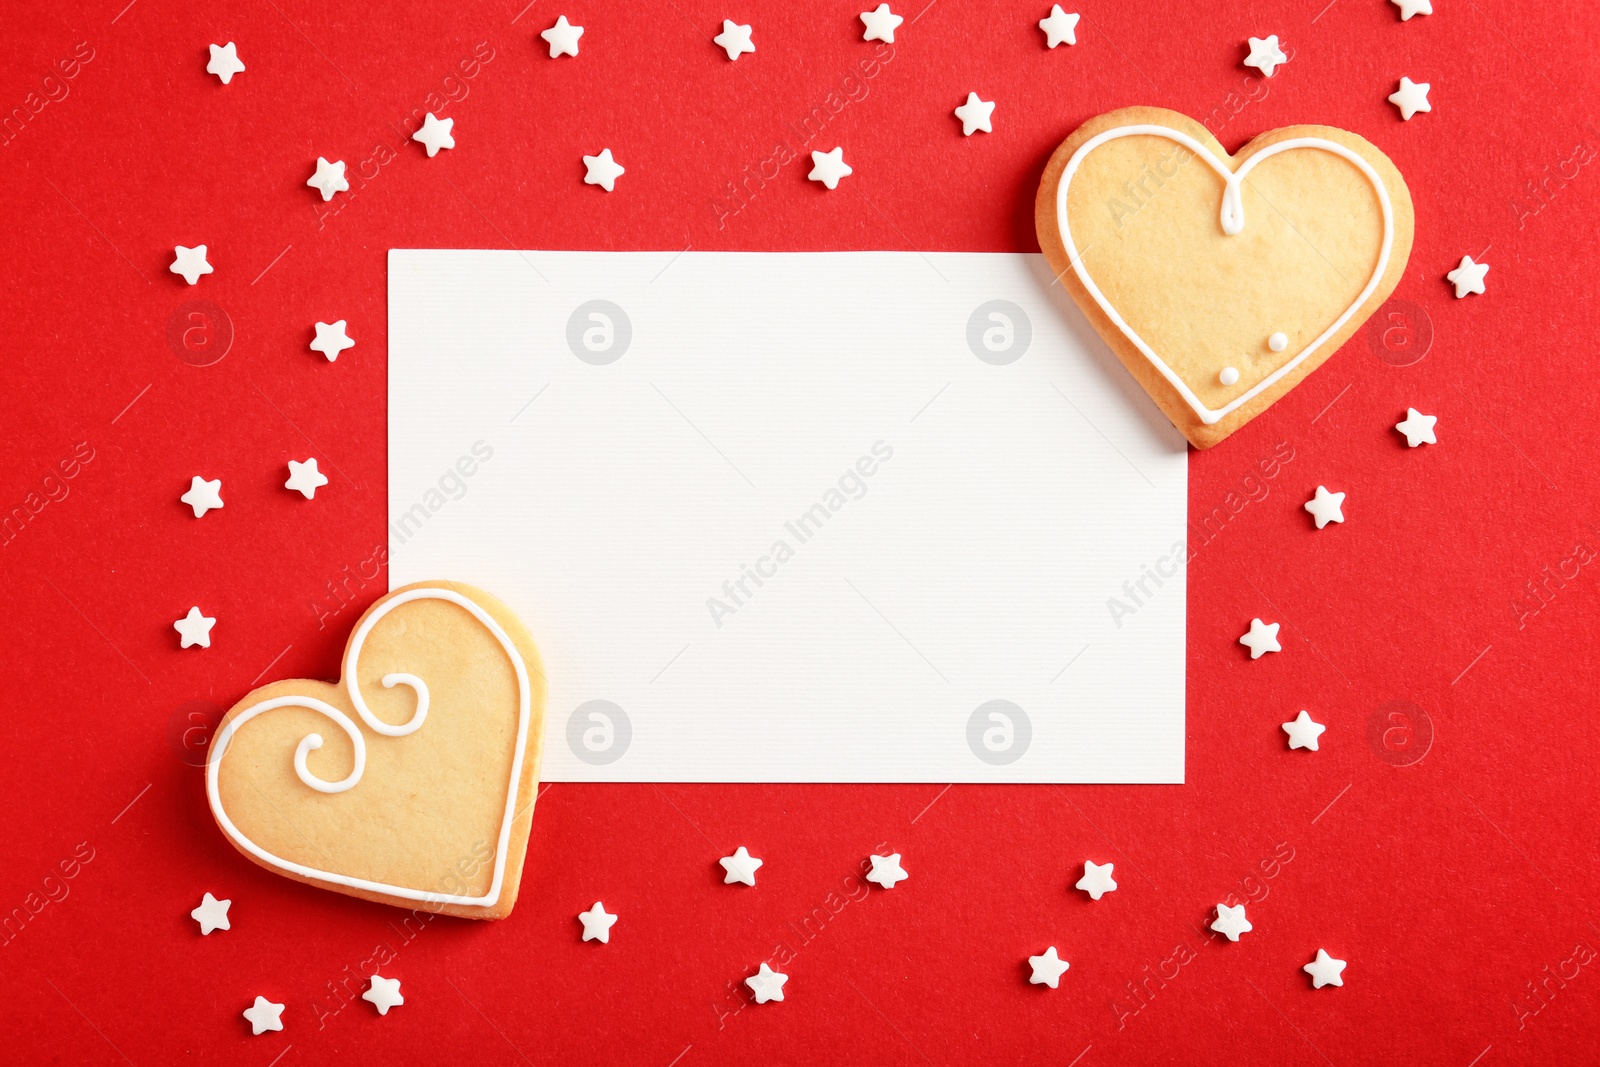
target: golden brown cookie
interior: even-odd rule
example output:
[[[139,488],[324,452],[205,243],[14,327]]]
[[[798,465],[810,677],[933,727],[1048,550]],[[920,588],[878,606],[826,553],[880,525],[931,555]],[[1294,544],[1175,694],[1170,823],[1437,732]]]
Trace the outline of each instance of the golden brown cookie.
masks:
[[[365,899],[470,918],[493,919],[509,915],[516,900],[538,782],[545,694],[543,668],[531,636],[508,607],[481,590],[455,582],[423,582],[397,589],[378,601],[358,620],[347,645],[339,684],[295,679],[270,683],[250,693],[225,715],[210,746],[206,777],[209,807],[228,840],[251,860],[286,877]]]
[[[1404,271],[1414,234],[1412,204],[1403,178],[1384,154],[1360,136],[1327,126],[1296,126],[1263,133],[1231,157],[1200,123],[1165,108],[1135,107],[1105,113],[1084,124],[1060,145],[1045,168],[1035,204],[1040,246],[1060,280],[1096,329],[1171,420],[1197,448],[1209,448],[1262,412],[1336,351],[1388,297]]]

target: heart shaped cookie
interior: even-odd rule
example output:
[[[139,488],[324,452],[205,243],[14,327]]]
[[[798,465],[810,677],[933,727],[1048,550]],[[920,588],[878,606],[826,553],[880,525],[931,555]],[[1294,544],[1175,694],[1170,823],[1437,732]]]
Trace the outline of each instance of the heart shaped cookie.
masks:
[[[1413,211],[1405,181],[1385,155],[1361,137],[1326,126],[1296,126],[1264,133],[1230,156],[1203,125],[1168,109],[1137,107],[1108,112],[1087,122],[1058,147],[1044,170],[1036,203],[1036,227],[1042,251],[1085,315],[1164,412],[1197,448],[1209,448],[1262,412],[1335,352],[1387,298],[1404,271],[1412,243]]]
[[[278,681],[256,689],[232,708],[221,721],[209,749],[205,783],[211,811],[228,841],[259,865],[302,882],[370,900],[472,918],[497,919],[510,913],[517,897],[538,780],[545,694],[543,668],[531,636],[507,606],[480,590],[458,583],[424,582],[397,589],[373,604],[357,623],[346,646],[340,683],[300,680]]]

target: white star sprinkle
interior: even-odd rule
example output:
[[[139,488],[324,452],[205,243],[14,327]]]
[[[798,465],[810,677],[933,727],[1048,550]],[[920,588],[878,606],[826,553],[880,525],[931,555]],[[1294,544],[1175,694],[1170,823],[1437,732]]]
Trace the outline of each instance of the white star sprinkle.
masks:
[[[207,261],[207,246],[203,244],[191,248],[179,245],[175,246],[175,258],[169,269],[172,273],[181,275],[190,286],[196,284],[200,276],[213,273],[213,268]]]
[[[1304,504],[1304,509],[1313,516],[1317,530],[1321,530],[1331,522],[1343,523],[1342,505],[1347,494],[1343,492],[1331,493],[1323,486],[1319,484],[1312,499]]]
[[[810,180],[820,182],[830,190],[836,189],[841,178],[849,175],[854,172],[842,159],[842,147],[837,147],[826,153],[814,149],[811,154],[814,168],[807,174]]]
[[[1314,752],[1318,750],[1318,739],[1327,728],[1311,719],[1307,711],[1301,710],[1294,721],[1282,724],[1282,728],[1288,736],[1288,746],[1290,750],[1303,748]]]
[[[1431,112],[1431,106],[1427,98],[1431,83],[1414,83],[1407,77],[1402,77],[1397,91],[1389,96],[1388,100],[1399,109],[1402,119],[1408,121],[1418,112]]]
[[[1253,37],[1249,38],[1250,55],[1243,61],[1245,66],[1256,67],[1266,77],[1271,77],[1277,66],[1287,62],[1288,58],[1279,46],[1278,36],[1272,35],[1264,39]]]
[[[230,42],[222,46],[209,44],[210,57],[206,69],[208,73],[217,76],[222,84],[228,85],[235,74],[243,71],[247,68],[238,58],[235,42]]]
[[[1391,0],[1392,3],[1400,9],[1400,21],[1407,21],[1415,15],[1431,15],[1433,12],[1430,0]]]
[[[871,855],[870,860],[873,869],[865,876],[866,880],[878,884],[885,889],[892,889],[900,881],[907,879],[908,875],[901,865],[901,853],[895,853],[888,856]]]
[[[1490,268],[1488,264],[1475,262],[1470,256],[1463,256],[1460,264],[1445,276],[1455,286],[1455,298],[1461,299],[1470,294],[1484,295],[1486,291],[1485,277]]]
[[[859,17],[864,25],[863,40],[878,40],[893,44],[895,31],[904,21],[903,17],[892,13],[887,3],[880,3],[874,11],[861,13]]]
[[[765,862],[749,855],[745,846],[739,846],[731,856],[721,858],[719,862],[725,870],[724,884],[740,883],[755,886],[755,873]]]
[[[549,58],[556,58],[564,54],[576,57],[579,52],[579,40],[584,31],[584,27],[571,25],[563,14],[551,27],[539,34],[549,45]]]
[[[322,353],[330,363],[336,361],[340,353],[355,346],[355,342],[347,336],[347,320],[338,320],[330,324],[319,321],[315,323],[316,338],[309,346],[311,350]]]
[[[1274,653],[1283,651],[1278,641],[1279,623],[1265,624],[1260,618],[1252,618],[1248,633],[1239,638],[1240,643],[1250,648],[1252,661],[1267,653]]]
[[[390,1008],[404,1004],[404,999],[400,992],[400,981],[396,979],[386,979],[375,973],[370,976],[370,985],[368,990],[362,994],[361,998],[373,1004],[380,1015],[385,1016]]]
[[[598,155],[582,157],[586,167],[585,184],[600,185],[607,192],[613,192],[616,178],[625,173],[625,169],[615,161],[610,148],[605,148]]]
[[[1053,989],[1058,988],[1060,976],[1069,969],[1069,962],[1060,959],[1054,946],[1050,946],[1043,954],[1029,957],[1028,961],[1032,969],[1030,984],[1046,985]]]
[[[348,191],[349,185],[345,175],[346,166],[343,161],[331,162],[319,155],[314,175],[306,181],[307,186],[318,189],[324,202],[329,201],[337,192]]]
[[[608,944],[610,931],[619,916],[605,912],[602,902],[597,900],[589,911],[579,913],[578,918],[583,926],[582,941],[597,940],[604,944]]]
[[[1060,5],[1056,4],[1052,8],[1049,16],[1038,23],[1039,28],[1045,33],[1048,48],[1053,49],[1063,43],[1070,45],[1076,45],[1075,29],[1080,19],[1080,14],[1064,12]]]
[[[1315,960],[1303,966],[1303,971],[1312,976],[1313,988],[1318,989],[1330,985],[1342,987],[1343,983],[1341,975],[1347,965],[1346,961],[1332,957],[1323,949],[1319,948]]]
[[[739,25],[728,19],[724,19],[721,33],[714,38],[714,43],[725,50],[730,61],[736,61],[741,54],[756,52],[755,47],[751,40],[752,27],[748,25]]]
[[[1119,887],[1112,877],[1114,864],[1098,865],[1091,861],[1084,862],[1084,873],[1074,887],[1085,892],[1094,900],[1098,901],[1106,893],[1114,891]]]
[[[193,606],[184,618],[174,622],[173,626],[181,635],[180,648],[188,648],[195,645],[205,648],[210,648],[210,632],[217,619],[202,615],[198,606]]]
[[[328,478],[319,472],[316,459],[312,457],[303,462],[287,461],[290,474],[284,488],[300,492],[307,500],[313,499],[316,489],[329,483]]]
[[[1216,906],[1217,917],[1210,926],[1212,930],[1222,933],[1232,942],[1238,942],[1241,934],[1254,929],[1246,917],[1244,904],[1232,907],[1219,902]]]
[[[981,100],[976,92],[969,92],[969,96],[964,104],[954,109],[954,115],[962,121],[964,135],[970,137],[975,131],[992,132],[991,118],[996,103]]]
[[[1395,429],[1405,435],[1409,447],[1414,448],[1424,444],[1437,444],[1434,427],[1438,416],[1426,415],[1413,408],[1408,408],[1406,419],[1395,425]]]
[[[181,502],[191,507],[195,518],[201,518],[210,510],[222,508],[224,504],[220,496],[221,479],[208,481],[197,475],[192,477],[190,489],[180,497]]]
[[[218,900],[209,892],[205,892],[201,904],[190,912],[191,916],[200,926],[201,935],[208,935],[215,930],[230,930],[228,911],[231,904],[231,899]]]
[[[784,998],[783,988],[788,979],[788,975],[772,970],[767,963],[761,962],[758,974],[745,978],[745,984],[754,992],[756,1004],[764,1004],[770,1001],[782,1002]]]
[[[412,134],[412,139],[424,145],[429,158],[433,158],[440,149],[454,149],[455,141],[452,134],[454,118],[438,119],[431,111],[425,115],[424,124]]]
[[[283,1031],[281,1016],[285,1006],[281,1004],[273,1003],[258,994],[252,1007],[245,1010],[242,1014],[251,1024],[253,1036],[269,1031]]]

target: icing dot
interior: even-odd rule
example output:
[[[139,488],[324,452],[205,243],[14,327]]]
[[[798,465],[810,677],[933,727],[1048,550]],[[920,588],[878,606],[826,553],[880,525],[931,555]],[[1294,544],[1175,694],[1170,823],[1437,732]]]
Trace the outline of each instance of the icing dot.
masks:
[[[1268,338],[1268,346],[1274,352],[1281,352],[1288,346],[1288,338],[1286,334],[1282,332],[1275,332]]]
[[[1241,373],[1235,368],[1230,366],[1224,368],[1220,373],[1219,378],[1222,384],[1226,386],[1231,386],[1237,383]]]

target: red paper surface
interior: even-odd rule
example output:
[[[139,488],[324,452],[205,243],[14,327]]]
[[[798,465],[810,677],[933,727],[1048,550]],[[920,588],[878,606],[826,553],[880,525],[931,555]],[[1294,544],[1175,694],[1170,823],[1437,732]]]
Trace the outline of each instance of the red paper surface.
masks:
[[[474,5],[111,2],[33,11],[0,39],[6,231],[3,507],[28,509],[0,547],[0,643],[5,649],[0,905],[13,919],[0,948],[0,1028],[9,1062],[116,1063],[1211,1063],[1582,1062],[1600,1020],[1593,708],[1599,544],[1593,218],[1600,203],[1600,129],[1591,124],[1600,18],[1591,5],[1448,0],[1406,23],[1384,2],[1082,2],[1076,47],[1043,48],[1044,2],[908,4],[891,54],[861,40],[858,3]],[[334,675],[349,623],[385,586],[385,250],[402,247],[1033,250],[1032,191],[1050,150],[1091,114],[1146,102],[1208,118],[1230,150],[1266,128],[1315,121],[1356,130],[1392,155],[1416,199],[1416,245],[1393,307],[1276,407],[1213,452],[1192,454],[1188,784],[1181,787],[550,786],[539,801],[519,906],[505,923],[437,920],[407,939],[397,912],[274,878],[234,853],[212,824],[185,734],[266,678]],[[381,943],[407,1000],[385,1018],[329,986],[363,970]],[[780,145],[844,149],[855,172],[832,194],[805,180],[806,162],[761,168]],[[785,1003],[739,1009],[735,986],[764,959],[792,951]],[[876,850],[901,851],[910,880],[863,896],[849,876]],[[1294,57],[1266,84],[1241,65],[1247,36],[1274,32]],[[426,109],[454,118],[457,147],[431,160],[405,138]],[[1216,901],[1244,899],[1255,929],[1234,945],[1203,934]],[[1316,532],[1300,506],[1319,482],[1348,493],[1345,524]],[[314,455],[333,481],[310,503],[282,489],[286,460]],[[353,189],[326,205],[304,184],[318,155],[347,161]],[[1402,75],[1432,84],[1433,112],[1403,124],[1385,98]],[[766,860],[755,889],[722,886],[716,859],[742,843]],[[1236,639],[1254,615],[1282,622],[1284,652],[1252,663]],[[197,522],[177,499],[193,474],[222,478],[226,507]],[[963,138],[951,112],[972,89],[997,102],[994,134]],[[1491,263],[1487,294],[1457,301],[1442,277],[1465,253]],[[549,59],[535,34],[563,13],[586,29],[578,58]],[[343,318],[357,344],[333,365],[307,349],[314,321]],[[210,650],[180,650],[171,623],[195,603],[218,619]],[[202,938],[187,914],[206,890],[233,899],[232,930]],[[1439,416],[1439,445],[1409,451],[1391,427],[1411,405]],[[1279,726],[1304,706],[1329,727],[1316,754],[1287,750]],[[608,146],[628,171],[610,196],[583,184],[581,157]],[[191,288],[166,270],[175,244],[207,244],[215,272]],[[1054,943],[1072,966],[1055,992],[1027,984],[1025,958]],[[1085,858],[1115,863],[1119,890],[1095,904],[1071,888]],[[253,1038],[239,1013],[260,993],[287,1004],[284,1032]],[[731,64],[710,41],[725,16],[753,24],[757,52]],[[581,943],[575,915],[599,898],[621,916],[608,946]],[[1349,962],[1343,989],[1312,990],[1300,968],[1321,947]],[[208,44],[234,41],[248,69],[226,87],[204,72]],[[1274,451],[1293,451],[1269,481],[1250,475]]]

